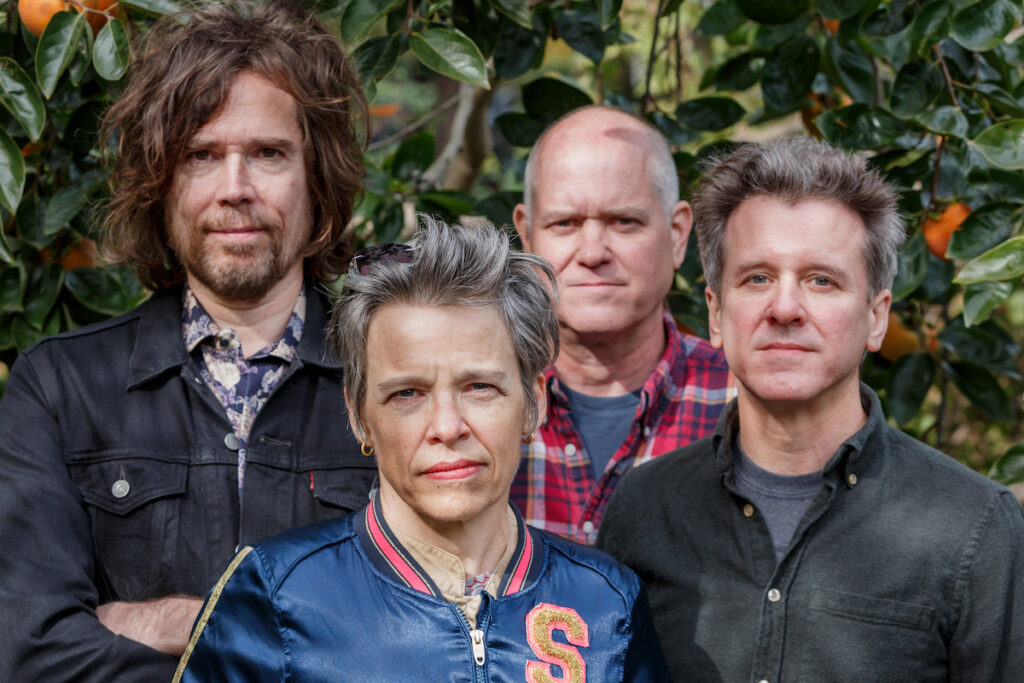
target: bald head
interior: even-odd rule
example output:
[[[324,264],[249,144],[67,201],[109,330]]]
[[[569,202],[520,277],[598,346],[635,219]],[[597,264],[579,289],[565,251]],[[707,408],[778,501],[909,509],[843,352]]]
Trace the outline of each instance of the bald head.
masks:
[[[674,162],[666,141],[660,132],[646,121],[615,107],[596,105],[577,109],[563,116],[545,130],[530,152],[524,174],[524,203],[527,215],[532,217],[536,195],[536,179],[545,159],[577,146],[599,148],[612,144],[635,149],[635,153],[646,159],[648,175],[667,217],[671,216],[679,195],[679,184]]]

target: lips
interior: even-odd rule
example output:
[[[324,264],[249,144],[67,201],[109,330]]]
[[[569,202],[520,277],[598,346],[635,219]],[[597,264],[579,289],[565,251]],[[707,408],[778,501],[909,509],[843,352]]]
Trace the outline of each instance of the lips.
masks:
[[[430,478],[438,480],[456,480],[470,477],[479,471],[483,466],[481,463],[468,460],[459,460],[457,461],[437,463],[424,471],[423,474]]]

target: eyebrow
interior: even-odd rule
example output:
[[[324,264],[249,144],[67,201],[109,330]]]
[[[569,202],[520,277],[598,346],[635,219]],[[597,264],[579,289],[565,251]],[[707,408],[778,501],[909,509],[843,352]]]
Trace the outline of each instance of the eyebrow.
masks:
[[[803,271],[808,271],[819,272],[828,275],[837,280],[845,280],[848,276],[847,271],[826,263],[816,262],[800,269]],[[765,261],[753,261],[736,267],[736,274],[744,274],[752,271],[761,270],[775,271],[775,266]]]
[[[469,367],[459,372],[455,378],[455,382],[459,384],[471,381],[491,383],[507,391],[510,383],[509,375],[503,371]],[[385,397],[396,390],[408,387],[416,387],[431,384],[423,375],[408,374],[398,376],[375,384],[373,388],[374,394],[379,397]]]
[[[286,150],[296,149],[298,146],[295,142],[287,138],[279,137],[258,137],[246,141],[245,145],[249,147],[268,148],[278,148]],[[198,136],[188,142],[187,147],[191,149],[215,146],[220,143],[215,139]]]
[[[648,219],[652,214],[652,210],[644,207],[636,206],[629,206],[625,207],[614,207],[610,209],[601,211],[597,214],[600,218],[605,219],[623,216],[644,220]],[[537,218],[540,223],[548,223],[576,217],[586,214],[586,212],[573,209],[567,209],[563,210],[550,210],[543,213]]]

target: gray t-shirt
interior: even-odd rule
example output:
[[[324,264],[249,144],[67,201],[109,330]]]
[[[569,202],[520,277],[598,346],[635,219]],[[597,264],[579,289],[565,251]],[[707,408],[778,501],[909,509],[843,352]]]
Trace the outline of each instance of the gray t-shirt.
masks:
[[[595,479],[600,478],[612,457],[629,435],[642,390],[616,397],[594,397],[571,390],[563,383],[562,387],[569,400],[570,415],[580,435],[592,465]]]
[[[737,437],[733,445],[733,462],[737,490],[759,510],[769,529],[777,562],[781,561],[799,523],[811,503],[824,485],[821,471],[795,476],[781,475],[764,470],[747,457],[741,448]]]

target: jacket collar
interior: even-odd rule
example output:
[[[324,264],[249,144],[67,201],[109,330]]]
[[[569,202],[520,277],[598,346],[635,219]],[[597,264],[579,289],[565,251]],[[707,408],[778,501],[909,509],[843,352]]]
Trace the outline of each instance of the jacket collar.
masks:
[[[402,545],[382,514],[379,495],[375,495],[369,505],[360,513],[354,516],[354,525],[361,544],[370,560],[379,571],[411,589],[443,599],[442,592],[408,550]],[[539,576],[542,554],[540,540],[530,528],[526,526],[519,512],[512,506],[517,526],[517,543],[505,573],[498,587],[498,597],[517,593]]]
[[[174,368],[179,368],[187,362],[188,355],[181,335],[181,323],[182,289],[180,286],[156,293],[138,308],[138,330],[129,361],[127,377],[127,389],[131,390]],[[326,335],[330,304],[326,295],[327,287],[307,277],[306,281],[307,303],[303,334],[297,349],[297,358],[304,364],[332,370],[341,370],[341,364],[328,349]]]
[[[861,381],[860,386],[861,402],[867,414],[867,421],[859,430],[845,440],[824,466],[822,473],[826,479],[830,479],[834,473],[844,479],[849,475],[848,471],[854,464],[870,458],[873,454],[882,452],[886,423],[880,402],[874,391]],[[733,443],[740,429],[737,402],[734,398],[721,413],[715,432],[712,437],[712,448],[717,466],[724,476],[731,476]]]

